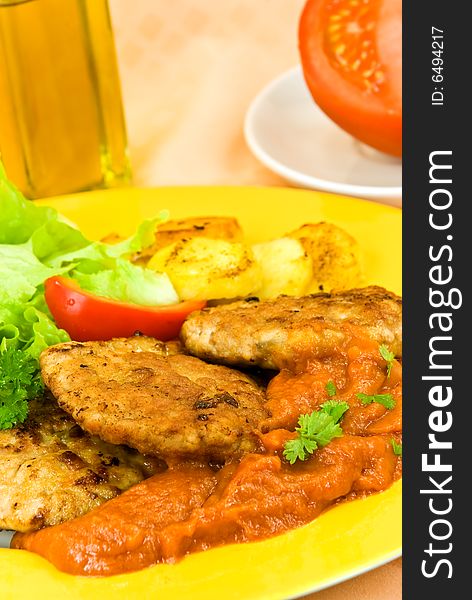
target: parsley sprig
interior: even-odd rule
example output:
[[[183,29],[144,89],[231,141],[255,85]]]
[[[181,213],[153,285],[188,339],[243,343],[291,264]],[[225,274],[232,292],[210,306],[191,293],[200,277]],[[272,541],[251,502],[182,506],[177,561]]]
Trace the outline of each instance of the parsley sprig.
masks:
[[[321,405],[321,410],[333,418],[336,423],[339,423],[342,418],[344,414],[349,408],[349,404],[344,401],[339,401],[331,399]]]
[[[374,402],[378,403],[382,405],[386,408],[390,410],[394,408],[396,404],[395,400],[392,395],[388,393],[382,394],[369,395],[361,393],[356,394],[357,398],[361,400],[362,404],[369,404]]]
[[[395,439],[393,438],[390,439],[394,454],[398,456],[402,456],[402,445],[401,443],[397,443]]]
[[[10,347],[8,348],[0,349],[0,430],[10,428],[25,421],[28,414],[28,400],[38,396],[43,390],[43,384],[39,372],[38,361],[22,350]]]
[[[350,406],[345,402],[339,402],[335,400],[329,400],[321,406],[320,410],[316,410],[309,414],[300,415],[298,422],[298,426],[295,430],[297,433],[297,438],[285,442],[283,455],[291,464],[295,463],[297,459],[304,461],[317,449],[326,445],[335,438],[342,437],[343,432],[339,422]]]
[[[392,368],[395,357],[394,353],[388,349],[388,348],[385,344],[381,344],[379,348],[379,352],[381,356],[387,363],[387,378],[389,378],[391,373]]]
[[[325,386],[325,389],[329,397],[333,397],[337,394],[337,390],[336,386],[334,382],[330,380],[330,381],[327,382]]]

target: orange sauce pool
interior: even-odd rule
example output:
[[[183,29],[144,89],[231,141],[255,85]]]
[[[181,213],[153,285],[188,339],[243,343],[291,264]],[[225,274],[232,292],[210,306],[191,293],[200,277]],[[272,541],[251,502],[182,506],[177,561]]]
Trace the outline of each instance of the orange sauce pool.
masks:
[[[173,562],[192,552],[204,550],[224,544],[263,539],[308,523],[336,501],[385,490],[401,475],[401,458],[393,453],[392,440],[401,442],[401,364],[395,360],[388,378],[386,362],[380,355],[378,346],[367,340],[353,338],[334,354],[323,359],[300,361],[291,369],[285,369],[272,379],[267,390],[267,406],[270,416],[260,425],[261,452],[233,460],[219,470],[198,462],[177,463],[89,513],[71,521],[35,532],[15,535],[11,546],[36,552],[51,561],[60,570],[77,575],[110,575],[133,571],[161,562]],[[346,401],[350,406],[341,423],[344,435],[318,450],[306,460],[290,465],[283,457],[284,443],[295,436],[294,429],[300,414],[311,412],[328,399],[326,385],[331,380],[337,388],[336,399]],[[396,404],[390,411],[378,403],[363,405],[358,394],[392,394]]]

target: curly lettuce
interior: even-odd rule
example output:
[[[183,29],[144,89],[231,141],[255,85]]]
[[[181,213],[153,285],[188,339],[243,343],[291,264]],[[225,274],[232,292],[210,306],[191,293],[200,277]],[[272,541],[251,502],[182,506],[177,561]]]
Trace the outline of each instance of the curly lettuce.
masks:
[[[115,245],[89,240],[72,224],[66,221],[55,209],[38,205],[24,198],[19,190],[7,179],[4,169],[0,161],[0,428],[13,426],[24,421],[27,415],[27,400],[40,392],[38,355],[48,346],[69,340],[68,334],[56,326],[44,298],[44,281],[51,276],[62,274],[76,280],[81,288],[112,299],[144,305],[163,305],[176,303],[179,299],[167,276],[132,264],[125,258],[153,243],[156,224],[168,218],[165,211],[154,219],[143,222],[131,237]]]

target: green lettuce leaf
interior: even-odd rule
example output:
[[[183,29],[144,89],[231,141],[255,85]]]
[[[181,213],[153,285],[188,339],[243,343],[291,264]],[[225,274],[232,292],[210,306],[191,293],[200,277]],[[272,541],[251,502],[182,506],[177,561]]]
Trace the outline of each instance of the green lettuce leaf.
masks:
[[[124,259],[116,259],[114,268],[101,270],[89,273],[77,270],[73,271],[73,278],[78,282],[80,287],[95,294],[116,300],[150,306],[175,304],[180,300],[167,274],[155,272],[132,264]]]
[[[65,272],[68,268],[52,268],[45,265],[36,258],[27,245],[23,244],[19,245],[0,245],[0,306],[16,302],[19,303],[28,301],[35,294],[37,287],[43,283],[48,277]]]
[[[166,213],[162,212],[160,216],[144,221],[133,235],[117,244],[110,244],[88,240],[78,229],[63,221],[48,221],[34,231],[29,241],[30,251],[47,266],[56,267],[72,263],[77,264],[82,260],[93,260],[101,262],[105,266],[113,267],[115,259],[130,255],[150,245],[154,240],[154,233],[156,225],[164,220]]]
[[[27,241],[35,230],[46,222],[57,219],[57,211],[48,207],[39,207],[24,198],[17,188],[7,179],[3,165],[0,160],[0,244],[20,244]]]
[[[132,264],[125,258],[153,244],[156,225],[169,217],[164,211],[154,219],[144,221],[128,239],[114,245],[88,240],[79,229],[51,208],[43,207],[25,199],[12,183],[7,180],[4,168],[0,161],[0,354],[0,427],[9,427],[24,420],[27,414],[27,400],[40,391],[38,355],[48,346],[70,340],[68,334],[56,326],[44,298],[44,280],[55,275],[64,274],[77,281],[80,287],[98,295],[122,301],[144,305],[165,305],[177,303],[179,299],[167,275],[154,272]]]

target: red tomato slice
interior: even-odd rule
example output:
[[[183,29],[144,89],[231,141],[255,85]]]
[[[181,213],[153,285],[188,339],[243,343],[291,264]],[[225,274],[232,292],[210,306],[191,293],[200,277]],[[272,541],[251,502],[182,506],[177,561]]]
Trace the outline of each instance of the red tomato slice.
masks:
[[[402,7],[401,0],[308,0],[302,13],[299,26],[299,44],[302,66],[306,82],[315,101],[330,118],[346,131],[361,141],[381,151],[401,157],[402,147],[402,89],[401,76],[402,60],[401,31]]]
[[[165,341],[177,337],[184,320],[188,314],[205,306],[206,301],[186,301],[178,304],[160,307],[151,307],[125,303],[98,296],[80,289],[76,282],[65,277],[57,276],[45,280],[45,299],[57,325],[68,332],[72,339],[77,341],[106,340],[116,337],[129,337],[138,332]]]

